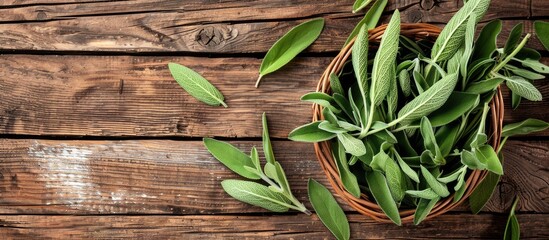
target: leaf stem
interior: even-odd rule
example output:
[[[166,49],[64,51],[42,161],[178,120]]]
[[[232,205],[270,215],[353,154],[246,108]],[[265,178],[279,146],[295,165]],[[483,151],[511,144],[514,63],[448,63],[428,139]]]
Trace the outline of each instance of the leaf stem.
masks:
[[[496,73],[508,63],[515,55],[519,53],[521,49],[525,46],[531,36],[531,35],[529,32],[523,39],[519,45],[514,50],[511,54],[510,54],[501,62],[495,67],[493,68],[491,72],[492,74]]]
[[[263,76],[263,75],[260,74],[256,82],[255,87],[256,88],[258,88],[260,82]]]
[[[282,194],[291,201],[293,205],[291,205],[283,204],[290,208],[304,213],[308,215],[312,214],[302,203],[293,196],[291,192],[289,193],[283,189],[282,188],[263,173],[261,171],[260,178],[266,182],[271,186],[272,186],[278,190]]]
[[[371,101],[370,109],[368,118],[366,126],[362,129],[360,135],[359,134],[359,139],[361,139],[368,135],[368,131],[372,124],[373,120],[373,114],[375,109],[375,105],[373,101]]]
[[[505,136],[507,137],[504,137],[502,141],[501,141],[499,146],[497,150],[497,153],[498,155],[501,151],[506,142],[509,137],[510,136]]]
[[[224,101],[220,101],[220,102],[222,105],[223,106],[226,108],[228,108],[228,106]]]

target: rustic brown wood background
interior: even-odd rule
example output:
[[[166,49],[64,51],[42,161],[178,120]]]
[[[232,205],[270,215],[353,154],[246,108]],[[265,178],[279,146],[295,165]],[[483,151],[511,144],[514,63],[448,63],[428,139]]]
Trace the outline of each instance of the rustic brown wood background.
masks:
[[[260,146],[261,112],[268,113],[277,158],[288,172],[290,182],[298,197],[309,205],[306,196],[306,180],[311,177],[326,183],[314,156],[312,144],[288,142],[285,137],[294,128],[309,121],[311,116],[310,104],[299,102],[300,95],[313,90],[323,69],[340,48],[353,27],[364,15],[351,13],[352,0],[258,0],[254,1],[166,0],[135,0],[117,1],[95,0],[0,0],[0,239],[123,239],[205,239],[228,238],[324,239],[332,237],[317,217],[296,213],[276,214],[232,200],[220,187],[220,180],[237,177],[208,154],[201,143],[203,136],[223,138],[248,151],[252,145]],[[466,206],[418,226],[399,227],[375,222],[354,212],[347,207],[353,238],[438,239],[501,238],[511,201],[516,194],[522,197],[517,210],[523,238],[548,239],[549,233],[549,130],[540,133],[510,140],[505,150],[505,175],[493,198],[481,214],[471,215]],[[317,17],[325,17],[326,27],[321,37],[295,61],[281,71],[264,78],[259,89],[253,88],[262,56],[281,35],[300,22]],[[533,20],[549,20],[549,0],[493,0],[484,22],[497,18],[504,19],[503,39],[515,23],[524,23],[526,32],[533,32]],[[184,64],[200,72],[223,92],[230,108],[210,107],[198,102],[182,91],[166,69],[168,61]],[[397,8],[401,10],[403,22],[445,23],[462,5],[461,1],[411,0],[390,0],[385,15]],[[506,109],[506,123],[532,117],[549,121],[549,80],[535,81],[546,100],[534,103],[524,100],[519,110]],[[540,42],[533,40],[528,45],[541,51]],[[549,54],[544,52],[544,63],[549,64]]]

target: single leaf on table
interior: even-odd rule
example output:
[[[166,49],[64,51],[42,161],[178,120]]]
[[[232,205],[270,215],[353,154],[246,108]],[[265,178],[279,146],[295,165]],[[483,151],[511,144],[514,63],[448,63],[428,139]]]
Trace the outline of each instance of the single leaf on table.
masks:
[[[434,45],[433,46],[431,56],[434,62],[438,62],[450,59],[460,47],[463,41],[466,29],[466,24],[472,14],[476,15],[475,24],[482,18],[487,10],[491,0],[470,0],[453,16],[441,32]]]
[[[309,179],[308,184],[308,191],[309,199],[316,213],[322,222],[338,240],[343,240],[350,239],[350,229],[348,221],[343,211],[335,199],[327,188],[313,179]]]
[[[521,77],[515,76],[509,77],[501,76],[502,78],[506,80],[506,84],[512,92],[531,101],[541,101],[542,99],[542,95],[539,91],[533,84]]]
[[[315,103],[323,107],[328,108],[333,112],[338,113],[342,111],[332,105],[332,102],[334,102],[333,98],[329,95],[325,93],[317,92],[311,92],[306,94],[301,97],[301,100],[304,101]]]
[[[497,46],[497,38],[502,28],[502,22],[499,18],[495,20],[493,20],[484,26],[480,33],[478,38],[477,38],[472,57],[472,59],[486,59],[491,57],[492,53],[496,50]]]
[[[270,139],[268,127],[266,114],[264,112],[262,115],[262,137],[263,149],[266,161],[271,163],[275,163],[275,159]]]
[[[378,23],[381,16],[385,7],[386,7],[388,0],[377,0],[370,8],[363,18],[355,27],[351,33],[348,37],[344,45],[345,46],[358,34],[363,25],[367,26],[367,30],[370,30],[376,27],[377,23]]]
[[[508,137],[518,135],[522,135],[544,130],[548,128],[549,128],[549,123],[546,122],[541,120],[529,118],[523,121],[516,123],[509,124],[504,126],[501,133],[502,137]]]
[[[257,88],[262,77],[279,69],[291,61],[296,56],[314,42],[318,37],[322,31],[324,26],[324,19],[318,18],[303,23],[293,28],[277,41],[269,50],[262,61],[259,71],[259,77],[256,83]]]
[[[344,91],[338,76],[334,73],[331,73],[330,76],[330,86],[333,93],[337,93],[339,94],[344,95]]]
[[[504,51],[503,51],[505,55],[509,55],[516,47],[519,44],[521,36],[523,32],[523,23],[518,23],[520,24],[515,25],[511,31],[504,47]]]
[[[465,92],[460,92],[454,91],[450,96],[443,106],[429,115],[429,119],[433,127],[437,127],[445,125],[457,119],[471,109],[477,106],[474,105],[480,98],[478,94],[473,94]]]
[[[505,228],[503,240],[519,240],[520,238],[520,227],[515,212],[519,199],[519,196],[516,196],[510,211],[507,223]]]
[[[420,199],[414,215],[414,224],[417,225],[423,221],[428,215],[431,211],[435,205],[440,199],[440,197],[435,198],[430,200],[428,199]]]
[[[229,179],[230,180],[223,180],[221,184],[224,190],[231,196],[236,199],[249,204],[256,206],[261,207],[274,212],[287,212],[291,203],[285,196],[280,193],[271,191],[268,187],[255,182]]]
[[[346,152],[358,157],[359,156],[366,154],[366,149],[362,141],[354,137],[347,133],[338,133],[337,136],[338,140],[341,141]]]
[[[224,101],[224,97],[218,89],[214,87],[211,83],[199,74],[193,70],[187,67],[174,63],[169,63],[168,67],[172,75],[178,84],[186,91],[192,96],[198,100],[203,102],[209,105],[216,106],[223,105],[224,107],[228,107]]]
[[[361,10],[367,6],[372,0],[355,0],[355,3],[354,1],[352,12],[355,13]]]
[[[401,224],[401,220],[397,205],[393,199],[385,178],[382,173],[376,171],[366,172],[366,178],[368,186],[373,196],[377,203],[385,214],[396,224],[400,226]]]
[[[394,79],[394,73],[393,69],[395,64],[398,48],[400,29],[400,13],[396,9],[382,37],[379,48],[375,56],[372,71],[372,81],[369,93],[370,93],[370,103],[374,106],[378,106],[388,93],[391,83]]]
[[[427,183],[430,188],[437,194],[441,197],[446,197],[451,194],[450,193],[446,185],[438,181],[436,177],[432,175],[430,171],[423,166],[421,166],[421,172]]]
[[[505,80],[502,78],[491,78],[489,79],[483,80],[476,82],[470,83],[466,89],[465,92],[475,94],[481,94],[486,93],[492,91],[493,91]]]
[[[360,188],[356,176],[350,171],[349,166],[344,148],[341,142],[338,140],[334,147],[333,152],[334,157],[340,177],[345,189],[355,197],[358,198],[360,197]]]
[[[318,122],[313,122],[302,126],[297,128],[290,132],[288,138],[293,141],[306,142],[320,142],[328,140],[336,137],[336,134],[332,133],[322,130],[318,127],[321,122],[317,121]]]
[[[534,22],[534,28],[536,35],[540,41],[547,51],[549,51],[549,22],[547,22],[539,21],[539,20]]]
[[[430,88],[418,96],[401,108],[398,114],[398,118],[394,121],[399,121],[401,125],[406,125],[420,118],[429,114],[443,106],[451,94],[457,82],[457,73],[448,74],[448,75],[437,82]]]
[[[232,145],[228,143],[209,138],[204,138],[203,141],[205,146],[210,153],[218,160],[231,170],[240,175],[246,178],[253,179],[260,179],[260,177],[255,173],[248,171],[245,167],[255,168],[254,164],[249,156],[245,154],[241,151]]]

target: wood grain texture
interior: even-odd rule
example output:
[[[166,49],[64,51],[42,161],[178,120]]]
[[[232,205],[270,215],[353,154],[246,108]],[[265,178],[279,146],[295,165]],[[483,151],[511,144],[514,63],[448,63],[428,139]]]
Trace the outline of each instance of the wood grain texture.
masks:
[[[275,41],[292,27],[305,20],[317,17],[323,17],[327,19],[325,30],[319,39],[310,47],[309,52],[331,52],[338,51],[357,22],[362,18],[362,14],[354,14],[350,13],[352,1],[331,1],[327,0],[311,2],[304,0],[294,1],[276,0],[211,2],[213,1],[172,1],[168,0],[154,1],[137,0],[139,1],[120,1],[71,3],[35,4],[0,8],[0,50],[94,51],[137,52],[189,52],[212,53],[265,53]],[[401,10],[403,22],[424,22],[442,25],[446,23],[461,6],[461,1],[405,0],[407,1],[390,1],[383,22],[388,21],[389,13],[397,8]],[[497,18],[512,19],[504,22],[503,38],[516,22],[524,22],[527,32],[532,32],[532,21],[526,20],[532,16],[532,8],[528,0],[514,1],[494,0],[483,22]],[[529,46],[541,49],[539,42],[533,41]],[[545,0],[540,2],[537,7],[545,7],[549,6]]]
[[[316,216],[307,216],[303,214],[295,215],[237,216],[232,215],[216,216],[62,216],[25,215],[13,216],[0,216],[0,234],[8,239],[55,239],[59,238],[84,239],[329,239],[333,237]],[[381,224],[356,214],[348,214],[351,230],[351,239],[502,239],[507,216],[501,215],[493,215],[449,214],[437,217],[437,221],[427,221],[418,226],[409,225],[400,227],[392,224]],[[522,239],[548,239],[549,226],[546,221],[547,217],[543,215],[527,214],[517,214],[522,229],[521,234]]]
[[[298,101],[302,95],[315,89],[316,84],[325,66],[332,60],[328,57],[299,58],[280,71],[265,77],[260,87],[254,88],[261,59],[251,58],[152,57],[124,56],[108,56],[6,55],[0,57],[0,129],[1,134],[96,136],[173,136],[194,137],[213,136],[236,137],[260,137],[261,124],[260,115],[265,111],[271,121],[270,127],[273,137],[285,138],[292,129],[310,121],[312,114],[310,104]],[[167,62],[176,62],[191,67],[208,79],[224,94],[229,108],[211,107],[199,102],[182,90],[172,78],[167,68]],[[515,122],[531,117],[549,121],[549,81],[542,80],[534,82],[546,98],[541,102],[523,101],[519,109],[514,111],[510,109],[509,93],[505,91],[506,122]],[[549,136],[549,130],[536,135]]]
[[[265,212],[265,210],[238,202],[223,192],[220,183],[223,179],[238,178],[210,155],[199,141],[142,140],[138,141],[67,141],[45,140],[13,140],[5,139],[0,141],[0,201],[0,214],[128,214],[205,214]],[[549,213],[548,193],[549,172],[545,166],[549,157],[549,142],[524,142],[510,141],[505,149],[505,173],[502,185],[485,211],[499,213],[507,211],[515,194],[520,194],[522,198],[517,211]],[[307,178],[314,178],[327,185],[326,178],[316,161],[312,145],[285,141],[274,141],[274,148],[277,158],[285,169],[295,195],[309,207],[306,192]],[[259,147],[261,142],[239,142],[234,142],[240,149],[248,152],[252,145]],[[458,211],[468,211],[465,206]],[[345,210],[352,210],[345,205]]]

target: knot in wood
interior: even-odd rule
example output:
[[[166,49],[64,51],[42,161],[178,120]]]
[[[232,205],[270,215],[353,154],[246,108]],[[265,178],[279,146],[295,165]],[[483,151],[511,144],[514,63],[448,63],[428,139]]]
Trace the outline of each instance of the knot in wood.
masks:
[[[431,10],[435,5],[435,0],[421,0],[420,3],[420,5],[421,9],[426,10]]]
[[[44,10],[37,10],[37,15],[36,20],[43,20],[47,18],[47,15]]]
[[[201,29],[196,36],[195,40],[201,45],[203,46],[207,46],[211,47],[219,45],[224,39],[223,40],[223,35],[221,31],[216,28],[212,27],[207,27],[202,29]]]

